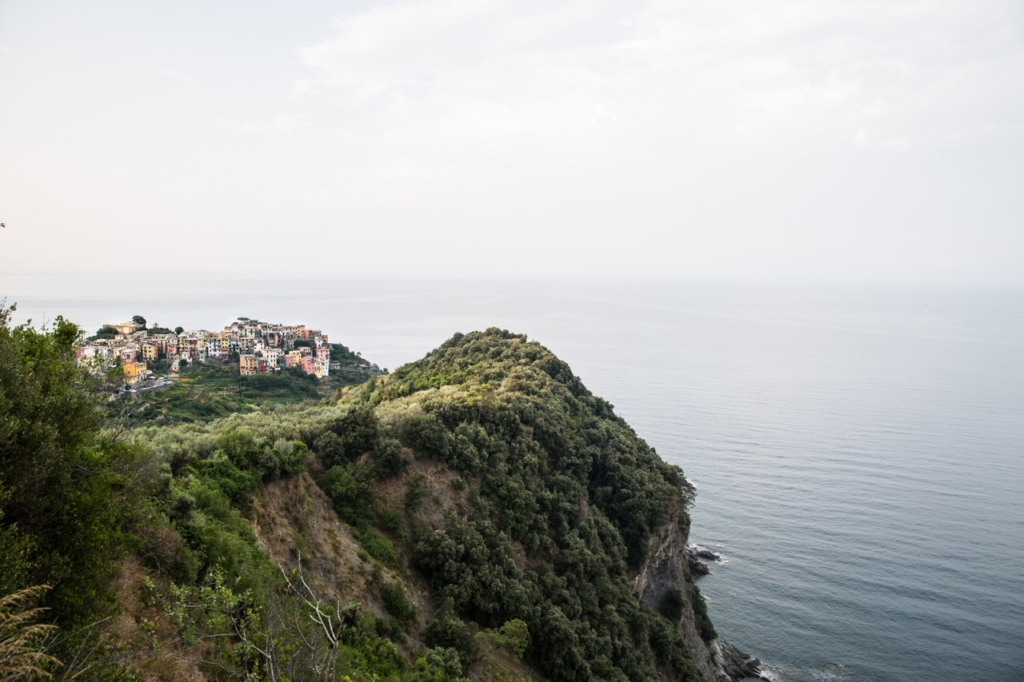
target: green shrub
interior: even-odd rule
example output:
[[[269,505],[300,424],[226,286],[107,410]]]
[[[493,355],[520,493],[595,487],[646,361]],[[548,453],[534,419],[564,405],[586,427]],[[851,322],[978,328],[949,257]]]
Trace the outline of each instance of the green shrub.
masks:
[[[444,425],[436,416],[429,414],[418,414],[406,418],[402,421],[399,430],[400,438],[403,444],[412,449],[417,455],[442,461],[446,461],[451,452],[453,438]]]
[[[400,537],[402,533],[402,516],[396,511],[386,511],[378,512],[377,524],[382,530]]]
[[[381,598],[386,611],[397,620],[403,623],[408,623],[414,620],[416,616],[416,609],[409,601],[406,596],[405,591],[399,583],[391,582],[384,584],[381,591]]]
[[[347,464],[343,439],[332,431],[327,431],[320,436],[317,440],[314,447],[317,454],[326,468],[336,466]]]
[[[462,665],[460,672],[464,673],[467,664],[476,661],[478,656],[478,651],[475,639],[475,628],[471,625],[464,622],[455,615],[454,604],[451,599],[446,599],[442,603],[434,618],[424,631],[423,640],[429,647],[455,650]]]
[[[344,467],[340,466],[334,466],[325,473],[322,486],[324,491],[333,502],[335,510],[342,519],[353,525],[362,525],[368,523],[372,516],[370,509],[371,499],[370,489],[368,484],[371,477],[365,468],[357,464],[350,464]]]
[[[417,472],[410,480],[407,489],[404,501],[406,509],[413,510],[420,508],[427,497],[429,492],[426,476],[423,472]]]
[[[391,438],[384,438],[374,453],[377,477],[383,479],[391,478],[402,473],[410,463],[403,457],[401,444],[398,440]]]
[[[658,605],[658,612],[667,619],[674,623],[678,623],[682,618],[685,602],[681,592],[678,588],[672,587],[662,597]]]
[[[398,556],[394,546],[389,539],[381,535],[372,529],[367,529],[362,535],[361,544],[368,555],[389,566],[397,566]]]
[[[381,436],[381,428],[380,423],[372,408],[363,406],[351,409],[330,425],[330,430],[341,438],[345,454],[350,459],[354,460],[363,454],[377,449]]]
[[[703,641],[709,643],[717,638],[717,633],[707,613],[707,605],[705,600],[700,592],[698,587],[694,584],[692,587],[693,605],[696,618],[696,623],[698,631]]]
[[[498,630],[485,630],[482,634],[492,645],[508,648],[518,659],[522,659],[529,645],[530,639],[528,627],[526,623],[518,618],[505,622]]]
[[[11,309],[0,303],[0,595],[37,585],[52,585],[40,605],[51,609],[46,620],[63,625],[86,623],[109,608],[108,585],[124,552],[134,543],[129,530],[151,512],[154,497],[160,494],[161,479],[151,457],[138,446],[110,440],[98,430],[102,420],[97,383],[75,363],[74,344],[81,333],[78,327],[58,316],[52,327],[37,330],[27,325],[10,326]]]

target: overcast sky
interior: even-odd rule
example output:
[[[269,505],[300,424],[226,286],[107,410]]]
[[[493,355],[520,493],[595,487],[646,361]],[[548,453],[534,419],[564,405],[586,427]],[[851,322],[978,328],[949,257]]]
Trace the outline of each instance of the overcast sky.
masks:
[[[233,271],[340,276],[591,275],[699,278],[766,277],[1024,283],[1024,4],[1019,0],[687,0],[672,2],[633,0],[435,0],[372,2],[0,2],[0,222],[0,271]]]

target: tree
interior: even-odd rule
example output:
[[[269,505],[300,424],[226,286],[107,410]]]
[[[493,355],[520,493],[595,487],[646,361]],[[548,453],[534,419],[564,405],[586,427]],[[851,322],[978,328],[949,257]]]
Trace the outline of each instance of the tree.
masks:
[[[146,324],[146,320],[143,316],[139,315],[134,315],[132,318],[132,322],[136,325],[145,328]]]
[[[347,461],[345,454],[344,442],[341,437],[331,431],[325,431],[315,443],[314,448],[323,463],[325,467],[329,468],[340,465],[344,465]]]
[[[423,635],[424,643],[433,648],[450,648],[457,651],[464,669],[477,660],[479,651],[475,638],[475,631],[474,627],[463,622],[455,613],[453,600],[447,597],[442,602],[430,624],[425,629]]]
[[[11,309],[0,305],[0,593],[16,591],[33,585],[48,584],[54,587],[43,599],[57,622],[80,622],[105,607],[107,585],[125,542],[124,530],[134,517],[132,509],[144,507],[142,486],[148,479],[139,476],[139,448],[102,436],[98,386],[75,361],[74,347],[81,330],[58,315],[52,328],[35,329],[27,325],[10,326]]]
[[[364,453],[376,450],[379,444],[381,436],[381,425],[372,408],[368,407],[360,407],[349,411],[343,416],[335,420],[330,426],[330,430],[340,436],[346,456],[350,459],[355,459]]]
[[[92,338],[95,339],[114,339],[118,334],[117,330],[108,325],[103,325]]]
[[[174,328],[174,333],[178,335],[179,335],[184,331],[183,327],[179,326],[178,326]]]

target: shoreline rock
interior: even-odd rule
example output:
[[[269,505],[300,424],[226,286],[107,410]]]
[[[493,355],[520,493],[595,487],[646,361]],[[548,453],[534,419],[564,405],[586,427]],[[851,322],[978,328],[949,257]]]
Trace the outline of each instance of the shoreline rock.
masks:
[[[697,577],[702,576],[709,575],[711,571],[708,565],[701,559],[706,559],[712,561],[721,561],[722,556],[700,545],[686,545],[685,553],[689,570],[692,575]]]
[[[759,659],[743,652],[727,641],[719,637],[709,645],[715,660],[717,671],[731,682],[737,682],[748,679],[765,680],[770,680],[762,674],[761,668],[762,664]]]
[[[692,544],[687,547],[688,551],[692,552],[695,556],[704,559],[712,560],[717,562],[722,560],[722,556],[719,554],[701,545]]]

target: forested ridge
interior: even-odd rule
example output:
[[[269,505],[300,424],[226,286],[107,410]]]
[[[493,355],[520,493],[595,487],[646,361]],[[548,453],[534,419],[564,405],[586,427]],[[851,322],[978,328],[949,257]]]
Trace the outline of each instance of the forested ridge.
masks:
[[[47,609],[21,621],[54,626],[21,639],[24,670],[56,679],[450,680],[479,679],[615,680],[702,680],[680,626],[687,602],[664,601],[656,611],[638,600],[633,580],[647,560],[654,535],[674,527],[685,543],[692,490],[678,468],[667,464],[548,350],[524,336],[496,329],[455,336],[426,357],[314,406],[267,408],[206,423],[102,429],[101,396],[74,364],[71,346],[80,330],[60,318],[51,330],[11,325],[4,310],[0,330],[0,596],[25,594],[24,600],[1,607],[16,615],[35,605]],[[708,642],[715,636],[704,610],[695,606],[698,629]],[[681,586],[702,607],[698,591],[689,583]],[[6,642],[0,613],[0,653]]]

